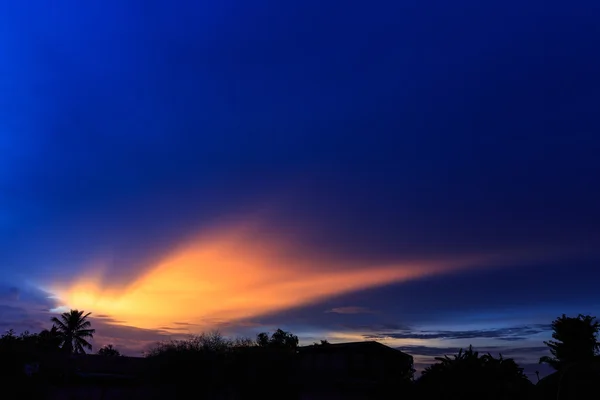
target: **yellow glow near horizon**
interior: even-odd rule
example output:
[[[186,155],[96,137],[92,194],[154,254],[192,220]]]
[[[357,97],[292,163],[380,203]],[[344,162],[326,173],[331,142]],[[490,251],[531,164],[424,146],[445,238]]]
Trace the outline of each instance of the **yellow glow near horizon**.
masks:
[[[127,287],[103,286],[102,279],[92,275],[85,276],[67,287],[55,287],[54,291],[65,305],[99,314],[106,314],[128,325],[152,329],[180,322],[192,323],[207,328],[215,321],[233,322],[312,303],[332,296],[445,271],[457,267],[448,263],[423,263],[377,266],[365,265],[313,256],[298,257],[291,247],[264,238],[251,231],[232,229],[200,236],[148,269]]]

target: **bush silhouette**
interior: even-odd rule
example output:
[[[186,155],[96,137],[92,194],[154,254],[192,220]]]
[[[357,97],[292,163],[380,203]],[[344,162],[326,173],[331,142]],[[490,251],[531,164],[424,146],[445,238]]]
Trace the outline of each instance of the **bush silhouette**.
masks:
[[[514,360],[509,358],[503,358],[501,354],[497,359],[488,353],[482,356],[470,346],[466,351],[462,349],[455,355],[451,357],[446,356],[435,358],[438,362],[426,368],[416,383],[418,392],[423,396],[454,399],[472,398],[483,399],[515,399],[526,398],[529,394],[532,384]]]

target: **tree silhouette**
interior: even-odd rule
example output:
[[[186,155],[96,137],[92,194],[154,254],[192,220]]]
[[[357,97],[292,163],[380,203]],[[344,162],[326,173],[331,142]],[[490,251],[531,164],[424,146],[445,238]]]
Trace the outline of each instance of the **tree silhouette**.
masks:
[[[580,314],[576,317],[568,317],[564,314],[552,322],[553,340],[544,342],[549,348],[551,356],[541,357],[539,362],[549,364],[558,371],[540,380],[537,386],[541,397],[550,397],[560,400],[567,399],[590,398],[589,394],[593,392],[600,377],[598,366],[598,351],[600,347],[597,337],[600,327],[600,323],[592,316]]]
[[[255,341],[247,338],[229,338],[224,336],[218,331],[213,331],[190,336],[184,339],[172,340],[156,343],[145,352],[147,373],[150,380],[174,383],[179,387],[198,391],[197,385],[199,377],[203,378],[202,390],[210,391],[217,387],[232,384],[235,380],[244,378],[234,372],[240,355],[245,355],[247,350],[257,349]],[[253,366],[259,361],[253,358]]]
[[[52,326],[51,330],[45,329],[40,332],[37,336],[38,342],[38,347],[41,352],[51,352],[55,351],[59,349],[62,342],[61,336],[56,326]]]
[[[417,388],[424,397],[435,397],[452,399],[456,398],[501,399],[507,398],[516,399],[526,397],[532,384],[514,360],[505,358],[500,355],[497,359],[488,353],[482,356],[470,346],[467,350],[460,349],[459,353],[452,356],[436,357],[437,363],[426,368],[417,382]]]
[[[264,347],[279,348],[288,348],[295,349],[298,345],[299,341],[297,336],[289,332],[283,331],[282,329],[278,329],[269,337],[268,333],[264,332],[257,335],[257,342],[258,346]]]
[[[91,313],[89,312],[84,315],[84,311],[72,310],[69,312],[62,313],[59,318],[55,317],[51,318],[58,333],[60,338],[63,351],[70,354],[85,354],[85,349],[92,350],[92,345],[85,339],[92,338],[95,330],[90,328],[91,324],[87,318]]]
[[[97,352],[98,355],[115,357],[116,356],[121,356],[121,354],[112,344],[108,344],[99,349],[98,354]]]
[[[577,317],[567,317],[564,313],[562,316],[553,321],[551,326],[553,331],[552,337],[554,340],[544,342],[549,348],[552,356],[545,356],[540,358],[540,363],[547,363],[557,370],[559,370],[571,364],[593,360],[600,348],[597,336],[600,329],[600,323],[592,316],[579,314]]]
[[[256,341],[258,346],[264,347],[268,347],[269,346],[270,338],[268,333],[264,332],[257,334],[257,339]]]

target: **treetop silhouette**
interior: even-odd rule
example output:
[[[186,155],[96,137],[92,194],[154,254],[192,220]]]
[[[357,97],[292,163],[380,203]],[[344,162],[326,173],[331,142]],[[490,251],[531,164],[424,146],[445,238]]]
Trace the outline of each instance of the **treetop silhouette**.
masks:
[[[56,328],[61,343],[61,347],[65,353],[85,354],[85,349],[92,350],[92,345],[86,340],[93,337],[96,329],[91,329],[91,322],[87,319],[91,312],[84,314],[84,311],[75,310],[71,310],[62,314],[58,317],[52,317],[51,320]]]
[[[600,348],[600,344],[597,337],[600,330],[600,322],[593,316],[579,314],[577,317],[567,317],[565,314],[553,321],[551,325],[553,332],[552,336],[553,340],[543,342],[549,347],[552,356],[545,356],[540,358],[540,363],[547,363],[557,370],[559,370],[570,364],[588,361],[592,360],[597,355]]]
[[[113,357],[117,356],[121,356],[121,354],[112,344],[108,344],[99,349],[97,355],[107,356]]]
[[[294,349],[298,347],[299,341],[298,337],[289,332],[285,331],[281,329],[277,329],[270,337],[268,333],[264,332],[257,335],[257,342],[258,346],[264,347],[281,348],[289,348]]]

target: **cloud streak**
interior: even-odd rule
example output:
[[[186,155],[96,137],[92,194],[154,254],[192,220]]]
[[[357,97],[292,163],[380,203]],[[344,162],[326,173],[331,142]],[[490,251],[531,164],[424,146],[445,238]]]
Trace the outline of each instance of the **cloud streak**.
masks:
[[[492,346],[485,346],[481,347],[476,347],[475,350],[485,353],[489,352],[494,355],[499,353],[505,356],[518,356],[526,354],[534,354],[536,355],[540,353],[548,352],[548,347],[544,346],[516,347]],[[437,357],[443,355],[449,355],[457,353],[460,349],[460,347],[439,347],[415,345],[410,345],[406,346],[397,347],[401,350],[407,352],[412,355]]]
[[[375,312],[365,307],[351,306],[347,306],[345,307],[339,307],[333,308],[330,310],[326,311],[327,313],[346,314],[369,314]]]
[[[199,329],[206,328],[209,320],[239,321],[312,303],[337,295],[446,272],[472,265],[474,259],[437,262],[429,261],[380,265],[371,265],[307,253],[282,240],[277,241],[250,223],[216,229],[202,234],[163,259],[125,287],[111,286],[97,270],[91,275],[83,276],[72,284],[56,283],[53,288],[66,306],[82,308],[99,314],[114,316],[128,324],[138,327],[154,329],[161,326],[172,326],[174,322],[198,324]],[[358,307],[341,307],[331,311],[338,313],[363,313],[369,311]]]
[[[528,326],[480,330],[448,331],[420,331],[395,332],[372,334],[364,336],[369,339],[418,339],[422,340],[443,339],[477,339],[481,338],[492,339],[496,339],[508,341],[516,341],[525,340],[527,336],[536,335],[550,330],[550,325],[537,324]]]

